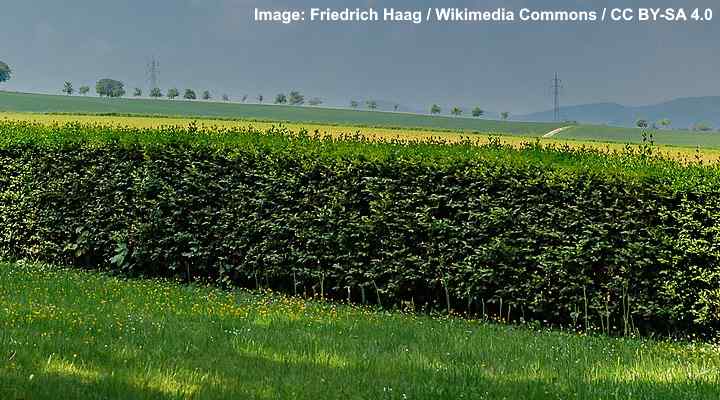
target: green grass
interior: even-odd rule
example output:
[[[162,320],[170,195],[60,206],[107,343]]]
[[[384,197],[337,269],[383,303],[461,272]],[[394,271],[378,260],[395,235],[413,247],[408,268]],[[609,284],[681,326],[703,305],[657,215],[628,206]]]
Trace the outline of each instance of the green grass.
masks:
[[[362,308],[248,292],[231,293],[215,289],[148,280],[126,281],[97,274],[21,263],[0,265],[0,398],[9,399],[267,399],[717,399],[720,382],[720,351],[711,345],[597,337],[513,327],[449,318],[432,318],[393,313],[381,313]]]
[[[497,132],[535,136],[544,134],[562,125],[557,123],[544,123],[518,122],[422,115],[416,114],[326,108],[305,106],[301,107],[270,105],[227,103],[198,101],[135,99],[111,99],[94,97],[50,95],[7,92],[0,91],[0,111],[47,113],[108,113],[142,115],[185,116],[297,122],[328,124],[344,124],[363,127],[381,127],[414,128],[475,132]]]
[[[635,128],[628,128],[604,126],[592,125],[579,125],[570,128],[556,135],[554,139],[564,139],[587,140],[602,142],[633,143],[642,143],[642,130]],[[683,130],[655,130],[653,133],[653,140],[658,145],[686,147],[716,148],[720,148],[720,132],[698,132]]]

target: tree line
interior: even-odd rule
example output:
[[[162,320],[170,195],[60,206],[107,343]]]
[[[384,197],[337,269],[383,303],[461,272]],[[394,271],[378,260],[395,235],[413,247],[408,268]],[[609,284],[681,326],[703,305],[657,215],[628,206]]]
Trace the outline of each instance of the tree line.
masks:
[[[124,82],[114,79],[104,78],[97,81],[95,89],[97,94],[102,97],[117,98],[125,96],[126,92]],[[275,96],[274,103],[282,105],[286,104],[297,106],[306,104],[305,96],[298,91],[292,90],[288,94],[280,93]],[[176,88],[169,88],[165,94],[162,89],[157,87],[150,90],[149,97],[154,98],[166,97],[172,100],[180,97],[180,90]],[[7,64],[0,61],[0,83],[9,80],[11,71]],[[73,95],[76,91],[71,81],[65,81],[61,91],[67,95]],[[183,98],[187,100],[196,100],[198,97],[194,89],[184,89]],[[366,108],[375,111],[378,107],[378,101],[370,99],[365,101]],[[309,106],[317,106],[324,103],[319,97],[313,97],[306,101]],[[472,117],[482,117],[486,112],[477,106],[471,112]],[[90,86],[84,85],[78,88],[77,92],[85,97],[90,91]],[[430,113],[434,115],[442,113],[442,108],[434,103],[430,109]],[[462,116],[463,110],[459,107],[453,107],[449,113],[454,116]],[[204,90],[200,97],[204,100],[211,100],[213,96],[209,90]],[[137,98],[143,95],[142,89],[134,88],[132,95]],[[361,104],[356,100],[352,100],[349,105],[356,110]],[[501,112],[501,118],[506,121],[509,117],[510,112]],[[263,103],[265,97],[261,94],[255,98],[259,103]],[[224,101],[230,101],[230,97],[226,94],[222,94],[220,98]],[[246,102],[249,95],[243,95],[241,101]],[[399,104],[395,104],[393,108],[396,113],[399,109]]]
[[[96,93],[100,96],[115,98],[122,97],[126,94],[124,83],[113,79],[105,78],[97,81],[96,86]],[[287,95],[284,93],[276,94],[274,104],[304,105],[306,103],[305,96],[298,91],[290,91]],[[637,128],[669,129],[672,123],[670,119],[664,118],[651,123],[644,119],[636,120]],[[149,97],[156,98],[168,97],[170,100],[180,97],[180,90],[176,88],[169,88],[165,94],[160,88],[152,88],[149,93]],[[12,71],[6,63],[0,61],[0,83],[8,81],[11,77]],[[709,123],[699,122],[689,128],[694,131],[706,132],[714,130]],[[66,80],[61,91],[68,95],[72,95],[76,92],[72,82]],[[199,97],[193,89],[185,89],[182,97],[187,100],[195,100]],[[486,112],[479,107],[474,107],[470,114],[474,117],[482,117]],[[378,109],[378,102],[374,100],[368,100],[364,102],[368,109],[373,110]],[[324,102],[316,96],[307,101],[307,105],[316,106],[320,105]],[[437,115],[442,113],[442,108],[434,103],[430,108],[430,114]],[[452,116],[459,116],[463,115],[463,109],[456,106],[449,111]],[[87,95],[90,91],[90,86],[83,85],[78,88],[77,92],[81,95]],[[204,100],[213,99],[210,90],[204,90],[200,97]],[[142,89],[134,87],[133,96],[138,97],[143,95]],[[508,120],[511,114],[506,111],[500,113],[501,120]],[[351,100],[350,107],[356,109],[360,107],[360,102],[356,100]],[[226,94],[222,94],[220,98],[224,101],[230,101],[230,97]],[[265,100],[264,96],[260,94],[256,98],[260,104]],[[243,95],[241,101],[246,102],[249,95]],[[396,112],[400,109],[396,103],[393,107]]]
[[[95,89],[97,94],[102,97],[117,98],[125,96],[126,92],[124,82],[113,79],[105,78],[97,81]],[[148,95],[153,98],[159,98],[166,97],[170,99],[174,99],[180,97],[181,91],[177,88],[169,88],[165,94],[162,89],[157,87],[151,89]],[[66,80],[61,91],[67,95],[72,95],[76,92],[72,82]],[[196,100],[198,96],[194,89],[185,89],[182,98],[189,100]],[[80,86],[77,92],[81,95],[87,95],[90,90],[90,86]],[[200,97],[204,100],[208,100],[212,99],[212,94],[208,89],[201,93]],[[134,88],[131,94],[135,97],[139,97],[143,95],[142,88]],[[229,96],[223,93],[222,99],[229,102]]]
[[[481,107],[476,107],[471,110],[471,115],[477,118],[485,115],[485,111]],[[450,114],[457,117],[463,115],[463,109],[457,106],[450,109]],[[433,104],[430,109],[430,114],[437,115],[442,113],[442,109],[438,104]],[[501,118],[506,121],[510,116],[510,112],[505,111],[500,113]]]
[[[99,80],[96,84],[96,92],[99,96],[115,98],[126,96],[125,84],[121,81],[106,78]],[[318,97],[313,97],[306,101],[305,96],[298,91],[290,91],[287,95],[283,93],[276,95],[274,100],[274,104],[304,105],[317,106],[323,104],[323,100]],[[165,94],[161,88],[152,88],[148,94],[152,98],[159,98],[166,97],[172,100],[181,97],[181,91],[177,88],[169,88]],[[195,100],[199,98],[206,100],[210,100],[214,97],[209,90],[204,90],[199,97],[194,89],[186,88],[182,94],[182,99],[191,100]],[[61,91],[67,95],[72,95],[76,93],[73,83],[69,81],[65,81]],[[90,90],[90,86],[80,86],[77,91],[80,95],[87,95]],[[144,94],[141,88],[134,88],[131,94],[135,97],[140,97]],[[266,100],[264,94],[260,94],[255,97],[258,103],[262,103]],[[226,94],[222,94],[220,98],[224,101],[230,101],[230,96]],[[243,103],[249,99],[249,95],[243,95],[240,100]]]
[[[659,129],[668,129],[672,126],[672,122],[669,118],[664,118],[657,121],[651,123],[645,119],[640,119],[636,121],[636,127],[643,129],[651,128],[656,130]],[[713,130],[712,125],[706,122],[700,122],[693,124],[690,128],[690,130],[698,132],[709,132]]]
[[[274,104],[298,106],[303,105],[318,106],[324,103],[319,97],[313,97],[307,100],[301,92],[293,90],[286,94],[281,92],[274,97]],[[98,81],[96,85],[96,92],[99,96],[113,98],[122,97],[126,94],[124,83],[120,81],[106,78]],[[152,88],[149,93],[149,97],[154,98],[166,97],[172,100],[180,97],[180,90],[176,88],[171,88],[164,94],[161,88]],[[185,89],[182,98],[186,100],[196,100],[199,95],[192,89]],[[68,95],[73,95],[76,91],[71,81],[65,81],[62,92]],[[365,101],[366,108],[375,111],[378,107],[378,101],[370,99]],[[472,117],[482,117],[486,112],[479,107],[475,107],[471,112]],[[210,100],[214,97],[208,89],[201,93],[200,98],[204,100]],[[441,114],[442,110],[437,104],[433,104],[430,109],[430,113],[434,115]],[[449,113],[454,116],[462,116],[463,110],[459,107],[453,107]],[[87,95],[91,89],[87,86],[81,86],[78,91],[80,95]],[[132,95],[137,98],[143,95],[142,89],[134,88]],[[361,102],[351,99],[350,106],[355,109],[359,108]],[[503,111],[500,115],[503,120],[508,120],[510,113]],[[264,103],[265,97],[261,94],[256,97],[257,102]],[[230,101],[230,97],[226,94],[222,94],[221,99],[225,101]],[[247,101],[249,95],[243,95],[241,99],[243,103]],[[393,110],[397,112],[400,104],[394,104]]]

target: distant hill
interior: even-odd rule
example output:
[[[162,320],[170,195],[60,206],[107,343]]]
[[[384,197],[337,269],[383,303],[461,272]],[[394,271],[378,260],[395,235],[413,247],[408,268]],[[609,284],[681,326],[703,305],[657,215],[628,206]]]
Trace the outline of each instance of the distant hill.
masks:
[[[602,103],[578,105],[563,107],[562,112],[562,119],[576,121],[581,123],[602,124],[621,126],[633,126],[638,119],[645,119],[652,122],[665,118],[670,119],[674,128],[679,129],[687,129],[698,123],[704,123],[709,124],[716,129],[720,127],[720,96],[704,97],[681,98],[653,105],[639,106],[626,106],[615,103]],[[553,121],[553,110],[541,112],[518,116],[514,119],[528,121]]]

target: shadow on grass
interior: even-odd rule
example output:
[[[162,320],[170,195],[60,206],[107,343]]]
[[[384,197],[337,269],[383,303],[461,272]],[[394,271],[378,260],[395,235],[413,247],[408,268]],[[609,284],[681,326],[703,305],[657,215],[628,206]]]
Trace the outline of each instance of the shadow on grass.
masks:
[[[530,331],[502,326],[434,321],[428,319],[335,312],[312,304],[307,308],[276,308],[270,300],[253,309],[254,299],[248,298],[249,317],[220,317],[202,312],[169,314],[163,299],[135,299],[132,291],[120,291],[110,299],[130,298],[136,301],[117,310],[125,326],[120,331],[113,315],[95,302],[75,303],[84,291],[64,289],[45,293],[23,312],[39,308],[42,303],[55,304],[51,311],[63,319],[18,319],[0,329],[0,400],[129,399],[469,399],[718,399],[720,355],[682,355],[683,346],[670,351],[639,342]],[[197,296],[183,306],[189,308],[209,299]],[[92,331],[87,322],[76,322],[77,314],[92,320]],[[13,362],[6,363],[4,346],[11,350]],[[141,308],[142,301],[157,301],[151,308]],[[17,314],[22,304],[11,303]]]
[[[370,340],[359,340],[355,349],[326,342],[323,335],[300,334],[303,326],[281,332],[293,338],[282,345],[258,342],[255,349],[234,349],[226,343],[218,342],[218,353],[210,354],[200,347],[197,353],[169,352],[163,360],[149,355],[128,358],[113,352],[106,353],[97,363],[86,362],[76,368],[65,365],[48,370],[45,355],[38,353],[33,356],[34,369],[38,371],[31,381],[27,376],[8,375],[6,370],[0,369],[0,400],[106,399],[367,399],[453,399],[462,398],[507,399],[707,399],[717,400],[720,393],[720,382],[657,382],[638,378],[616,379],[604,377],[589,381],[586,368],[580,367],[573,371],[557,371],[557,365],[544,365],[537,369],[522,363],[506,363],[501,359],[493,365],[473,364],[471,357],[455,364],[442,360],[431,348],[407,357],[400,351],[394,356],[387,354],[388,349],[383,349],[375,356],[369,351],[365,360],[358,356],[358,350],[371,346]],[[270,338],[279,333],[275,328],[254,325],[254,336]],[[613,373],[622,373],[623,365],[612,366]],[[629,369],[634,360],[624,360]]]
[[[166,400],[183,398],[165,393],[159,390],[146,387],[138,387],[130,383],[111,377],[99,377],[88,379],[68,375],[56,374],[46,374],[42,373],[30,380],[29,377],[5,376],[0,377],[0,397],[4,400],[30,400],[113,399],[149,399]]]

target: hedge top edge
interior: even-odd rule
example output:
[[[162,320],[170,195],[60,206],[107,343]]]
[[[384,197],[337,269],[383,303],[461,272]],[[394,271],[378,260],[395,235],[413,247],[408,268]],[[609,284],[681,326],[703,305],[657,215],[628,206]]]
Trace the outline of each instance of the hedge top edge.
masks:
[[[641,146],[626,145],[622,151],[585,146],[574,147],[536,141],[523,143],[520,147],[504,143],[497,136],[481,137],[465,137],[459,142],[451,142],[439,137],[426,140],[396,138],[390,139],[367,138],[354,131],[337,136],[303,130],[295,132],[280,124],[264,131],[251,127],[224,127],[200,124],[194,121],[186,126],[166,125],[155,128],[141,128],[100,124],[71,123],[47,125],[31,122],[0,119],[0,149],[6,151],[16,147],[37,146],[55,148],[123,146],[147,152],[162,146],[206,148],[208,152],[222,152],[233,158],[246,151],[290,155],[307,160],[322,160],[326,162],[367,162],[391,159],[415,163],[419,166],[444,165],[463,165],[468,169],[479,163],[490,163],[503,168],[544,168],[563,174],[580,173],[622,179],[652,181],[677,190],[699,192],[720,192],[720,163],[703,163],[701,159],[680,161],[667,157],[653,146],[651,139]]]

